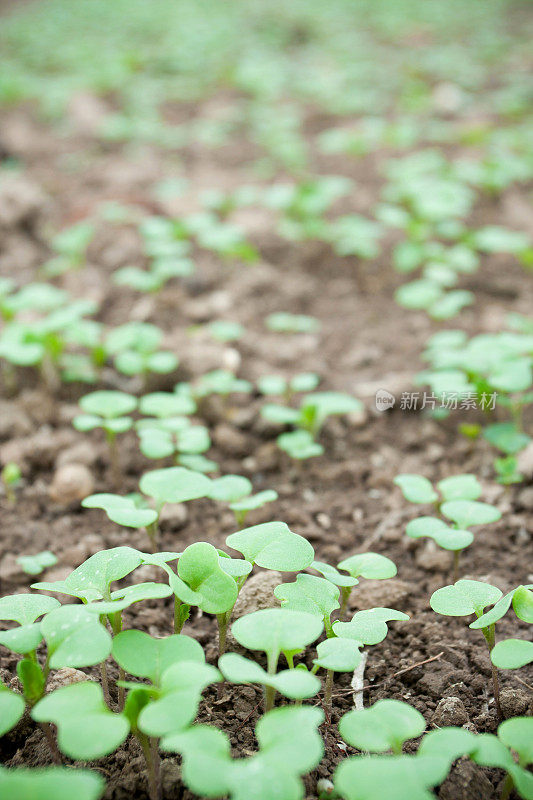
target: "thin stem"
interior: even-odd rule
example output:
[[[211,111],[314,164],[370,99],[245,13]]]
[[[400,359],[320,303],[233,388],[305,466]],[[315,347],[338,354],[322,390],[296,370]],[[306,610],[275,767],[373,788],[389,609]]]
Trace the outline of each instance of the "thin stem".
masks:
[[[265,686],[265,713],[273,709],[276,692],[275,688],[271,686]],[[279,656],[276,654],[268,653],[267,658],[267,670],[270,675],[275,675]]]
[[[503,784],[500,800],[509,800],[513,787],[513,780],[510,774],[507,774]]]
[[[125,702],[125,687],[118,685],[118,707],[119,711],[123,711]],[[125,672],[123,668],[119,666],[119,678],[118,676],[119,683],[125,681]]]
[[[108,678],[107,673],[107,669],[105,661],[102,661],[100,666],[101,668],[101,676],[102,688],[105,702],[110,709],[111,707],[111,703],[110,698]]]
[[[53,733],[49,722],[40,722],[39,725],[47,741],[54,763],[60,765],[63,763],[61,755],[57,745],[56,739]]]
[[[217,614],[218,629],[219,635],[219,657],[225,653],[227,636],[228,618],[226,611],[225,613]]]
[[[461,550],[457,550],[453,552],[453,584],[459,580],[459,568]]]
[[[119,456],[116,438],[116,434],[112,431],[106,429],[106,435],[109,451],[112,480],[115,489],[119,488],[121,481],[121,473]]]
[[[160,769],[159,753],[157,747],[157,742],[154,747],[154,740],[151,740],[142,733],[137,732],[137,738],[142,748],[147,768],[149,794],[150,800],[161,800],[161,792]]]
[[[500,720],[504,719],[500,701],[499,680],[497,669],[491,659],[491,667],[494,697],[497,713]],[[490,657],[491,652],[495,644],[495,623],[481,630],[486,640]]]
[[[332,703],[332,692],[333,686],[334,674],[333,670],[327,670],[326,674],[325,691],[325,704],[329,710],[331,709]]]
[[[159,535],[158,520],[157,518],[154,522],[146,526],[146,530],[149,540],[151,549],[154,554],[157,550],[157,547]]]
[[[351,594],[352,587],[347,587],[343,586],[341,589],[341,606],[339,614],[339,620],[342,621],[346,614],[348,606],[349,599]]]

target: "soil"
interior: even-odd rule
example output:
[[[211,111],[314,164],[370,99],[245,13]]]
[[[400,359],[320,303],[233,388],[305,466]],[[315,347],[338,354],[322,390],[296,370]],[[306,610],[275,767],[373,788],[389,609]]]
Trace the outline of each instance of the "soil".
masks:
[[[484,498],[502,509],[502,520],[481,530],[462,558],[462,575],[492,582],[504,591],[533,579],[526,554],[531,552],[533,497],[531,482],[506,488],[493,483],[493,452],[487,443],[461,438],[456,425],[477,420],[475,412],[457,412],[442,422],[397,407],[383,414],[374,409],[374,392],[381,387],[397,395],[412,390],[424,340],[440,327],[421,313],[404,311],[394,303],[393,292],[402,281],[390,265],[390,241],[377,263],[335,256],[318,242],[291,243],[278,237],[268,214],[248,210],[238,215],[261,254],[260,264],[249,267],[225,265],[203,250],[195,253],[197,271],[191,279],[169,284],[159,295],[145,298],[111,284],[111,271],[124,264],[143,264],[142,245],[130,227],[99,223],[86,268],[65,277],[62,284],[75,295],[99,299],[102,322],[115,325],[133,318],[158,323],[182,360],[177,375],[151,380],[151,388],[169,389],[174,383],[228,363],[239,364],[239,375],[253,380],[264,373],[318,371],[324,388],[350,392],[365,400],[365,414],[328,423],[321,437],[325,454],[300,465],[282,456],[274,445],[276,432],[259,418],[260,398],[236,398],[228,404],[211,402],[201,411],[213,434],[212,456],[226,473],[247,474],[256,489],[276,488],[280,500],[250,516],[250,524],[278,518],[311,541],[319,559],[333,563],[356,552],[370,550],[386,554],[398,564],[398,577],[384,583],[363,581],[352,594],[351,610],[386,605],[409,613],[410,623],[392,623],[386,641],[370,649],[365,675],[364,705],[385,697],[406,700],[423,713],[429,730],[436,724],[465,724],[479,732],[494,731],[498,723],[490,686],[490,665],[483,637],[460,619],[439,618],[429,609],[429,594],[452,579],[449,555],[404,535],[405,523],[421,511],[407,504],[391,482],[398,472],[419,472],[434,480],[461,472],[473,472],[484,482]],[[48,256],[44,235],[92,214],[102,202],[112,200],[140,207],[144,213],[176,214],[194,209],[195,195],[203,188],[228,188],[257,180],[252,170],[253,147],[242,139],[216,150],[194,145],[178,153],[146,145],[101,144],[73,111],[60,136],[29,107],[1,113],[2,153],[20,163],[36,198],[33,208],[0,233],[0,272],[22,283],[36,278],[38,265]],[[109,488],[105,445],[98,434],[76,433],[70,423],[84,386],[67,386],[51,397],[30,372],[15,397],[2,389],[0,459],[22,463],[24,480],[14,509],[1,496],[0,593],[27,591],[32,580],[17,568],[15,555],[51,549],[59,560],[43,579],[60,579],[94,551],[123,544],[147,548],[142,534],[117,527],[101,513],[51,499],[49,490],[58,466],[69,461],[86,465],[99,492]],[[511,257],[486,256],[470,287],[476,292],[475,306],[462,312],[460,326],[470,334],[500,329],[506,312],[529,312],[533,299],[532,279]],[[198,720],[219,726],[230,735],[235,756],[255,750],[254,726],[261,711],[261,694],[256,688],[224,686],[221,697],[213,688],[205,692]],[[162,528],[161,548],[179,550],[199,539],[221,546],[234,528],[232,513],[209,501],[190,502],[176,524],[171,518]],[[391,152],[362,159],[316,155],[314,167],[320,173],[350,175],[358,188],[342,205],[342,211],[368,212],[376,202],[382,182],[378,168]],[[133,739],[95,766],[107,779],[106,800],[145,800],[147,793],[140,753]],[[327,750],[319,769],[306,778],[307,798],[316,798],[316,779],[329,777],[347,750],[335,727],[340,716],[353,706],[348,674],[336,676],[333,709],[322,729]],[[496,199],[485,199],[476,208],[473,223],[533,227],[526,189],[515,186]],[[0,742],[1,761],[8,765],[45,765],[51,760],[41,732],[26,720]],[[494,798],[501,774],[459,764],[439,793],[441,798]],[[533,668],[501,674],[506,714],[533,713]],[[319,334],[290,336],[267,333],[263,320],[268,313],[281,310],[312,315],[322,322]],[[240,321],[248,331],[244,340],[228,347],[188,332],[190,325],[222,317]],[[125,623],[159,636],[171,633],[171,604],[157,601],[125,615]],[[154,465],[138,454],[133,435],[120,441],[124,491],[134,491],[141,473]],[[195,615],[186,630],[205,646],[208,659],[216,664],[216,623],[212,617]],[[158,200],[152,190],[156,181],[178,175],[187,177],[194,190],[174,202]],[[163,758],[164,798],[193,798],[179,781],[179,758]],[[520,636],[526,627],[510,615],[497,626],[501,637]],[[309,110],[307,129],[314,134],[334,122]],[[2,653],[0,663],[5,680],[15,674],[16,657]],[[80,97],[89,118],[102,101]],[[109,375],[106,384],[130,389],[129,381]],[[209,113],[209,108],[198,107],[198,117]],[[459,698],[443,706],[442,698]]]

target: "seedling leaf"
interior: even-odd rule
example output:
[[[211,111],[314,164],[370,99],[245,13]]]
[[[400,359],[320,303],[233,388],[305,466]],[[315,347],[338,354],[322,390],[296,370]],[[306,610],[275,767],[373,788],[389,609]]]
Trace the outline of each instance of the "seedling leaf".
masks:
[[[225,542],[228,546],[242,553],[249,562],[268,569],[292,572],[301,570],[310,565],[313,560],[314,551],[310,543],[301,536],[292,532],[284,522],[275,521],[249,527],[228,536]]]
[[[415,474],[402,474],[395,477],[393,482],[400,488],[405,498],[410,502],[420,504],[425,504],[432,503],[438,500],[438,496],[429,480],[423,476]]]

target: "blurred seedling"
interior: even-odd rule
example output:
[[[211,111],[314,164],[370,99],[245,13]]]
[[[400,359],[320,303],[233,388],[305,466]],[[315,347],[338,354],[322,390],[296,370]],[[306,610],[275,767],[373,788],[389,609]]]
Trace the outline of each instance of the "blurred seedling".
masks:
[[[265,321],[267,328],[272,331],[280,333],[314,333],[320,331],[320,323],[316,318],[305,315],[297,315],[287,312],[276,312],[269,315]]]
[[[106,352],[113,357],[115,368],[120,372],[130,377],[138,377],[144,386],[150,373],[165,374],[173,372],[179,364],[179,359],[172,352],[159,349],[163,336],[162,330],[153,324],[133,321],[112,329],[106,338],[105,345]]]
[[[261,377],[257,382],[257,388],[262,395],[269,396],[283,396],[287,402],[290,402],[294,394],[299,393],[310,392],[314,390],[320,382],[319,376],[315,373],[300,373],[287,380],[279,375],[266,375]]]
[[[16,503],[16,489],[22,484],[22,474],[19,466],[14,462],[9,462],[4,465],[0,474],[5,491],[7,500],[9,505],[14,506]]]
[[[440,614],[448,616],[468,616],[474,614],[478,618],[468,626],[473,629],[480,629],[486,641],[490,657],[495,646],[495,625],[506,613],[512,604],[516,617],[529,623],[533,623],[533,586],[520,586],[504,595],[498,588],[483,582],[462,579],[451,585],[446,586],[434,592],[430,599],[430,604],[433,610]],[[498,673],[495,662],[491,660],[494,697],[498,716],[503,720],[503,715],[500,700]],[[488,611],[484,610],[489,606],[493,607]]]
[[[268,421],[277,425],[289,425],[297,429],[280,435],[277,440],[278,446],[292,457],[300,460],[319,455],[323,452],[323,448],[315,439],[324,424],[330,416],[360,412],[363,408],[361,401],[347,394],[336,392],[313,392],[304,396],[298,409],[290,407],[268,403],[262,406],[261,415]]]
[[[42,271],[48,277],[55,277],[74,269],[78,269],[85,264],[87,249],[95,233],[95,225],[89,221],[82,221],[63,230],[52,239],[51,246],[56,256],[44,264]]]
[[[120,525],[135,528],[146,528],[152,547],[155,551],[159,536],[159,518],[165,503],[181,503],[207,496],[212,481],[203,474],[181,467],[170,467],[147,472],[142,476],[139,485],[142,493],[149,498],[155,507],[149,506],[147,500],[141,496],[124,496],[108,493],[99,493],[88,496],[82,502],[82,506],[89,508],[100,508],[106,512],[108,518]]]
[[[446,520],[436,517],[424,516],[410,521],[406,528],[406,534],[412,538],[429,537],[440,547],[453,552],[453,576],[456,582],[459,578],[459,561],[461,552],[474,541],[474,536],[469,527],[488,524],[501,519],[501,512],[495,507],[477,500],[482,492],[482,486],[474,475],[468,474],[452,476],[437,482],[437,492],[424,476],[413,474],[401,474],[394,479],[394,483],[399,486],[405,498],[410,502],[418,504],[433,504]],[[448,524],[449,519],[454,525]]]
[[[232,759],[229,737],[223,732],[208,725],[194,725],[181,733],[165,736],[162,741],[162,750],[181,753],[183,780],[190,790],[199,796],[209,797],[222,796],[237,800],[248,800],[252,778],[256,800],[271,800],[276,797],[294,800],[303,796],[303,787],[301,777],[318,765],[324,753],[324,745],[318,729],[324,718],[323,712],[317,707],[305,706],[275,708],[262,717],[254,728],[260,751],[245,758]]]
[[[18,767],[14,768],[0,768],[0,795],[13,798],[39,798],[39,800],[69,800],[74,797],[78,800],[98,800],[102,797],[105,786],[104,778],[96,772],[84,769],[73,769],[69,767],[53,767],[35,768]]]
[[[131,429],[133,421],[130,415],[137,407],[137,399],[132,395],[118,391],[99,390],[86,395],[80,399],[79,404],[84,413],[73,418],[73,425],[77,430],[85,432],[99,428],[104,430],[109,450],[111,470],[114,485],[118,487],[121,482],[121,471],[116,436]]]
[[[352,181],[344,176],[320,176],[297,184],[275,184],[268,189],[264,196],[265,204],[269,207],[281,212],[282,216],[278,226],[280,234],[285,238],[298,241],[306,239],[327,239],[328,225],[324,215],[335,201],[352,190]]]
[[[53,566],[58,562],[58,558],[51,552],[47,550],[33,555],[22,555],[17,557],[17,562],[25,573],[29,575],[36,575]]]
[[[247,516],[252,511],[262,507],[268,503],[277,499],[278,495],[274,490],[265,490],[256,494],[252,494],[253,486],[247,478],[237,475],[227,475],[213,480],[208,496],[212,499],[217,501],[226,502],[235,515],[236,522],[239,527],[243,527]]]

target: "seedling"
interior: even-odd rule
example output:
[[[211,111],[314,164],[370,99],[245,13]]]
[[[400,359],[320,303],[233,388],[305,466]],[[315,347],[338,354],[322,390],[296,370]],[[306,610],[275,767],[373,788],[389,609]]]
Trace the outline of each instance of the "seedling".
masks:
[[[320,618],[324,626],[327,636],[331,637],[333,633],[331,622],[331,614],[340,607],[339,600],[339,588],[324,578],[301,573],[296,576],[296,581],[292,583],[285,582],[274,588],[274,594],[281,602],[282,608],[310,613]]]
[[[207,328],[211,336],[216,340],[225,343],[236,341],[242,338],[246,331],[240,323],[224,320],[216,320],[208,324]]]
[[[157,640],[142,631],[130,630],[117,635],[113,642],[113,656],[119,665],[121,677],[119,684],[121,693],[126,688],[130,689],[124,711],[130,722],[132,732],[141,744],[147,765],[151,798],[158,800],[161,794],[157,740],[160,736],[170,734],[185,728],[192,723],[197,713],[202,691],[208,684],[221,680],[218,670],[206,664],[203,650],[196,640],[186,636],[176,635]],[[150,684],[125,683],[124,678],[126,672],[136,677],[149,680]]]
[[[219,625],[219,652],[224,653],[228,619],[226,615],[233,609],[238,596],[238,588],[235,578],[222,566],[225,559],[220,557],[216,548],[205,542],[197,542],[187,547],[179,557],[177,575],[167,565],[162,565],[169,577],[170,586],[176,597],[174,631],[179,634],[188,616],[191,606],[196,606],[206,613],[216,614]]]
[[[476,477],[470,474],[458,475],[441,480],[437,485],[438,493],[424,476],[413,474],[404,474],[396,477],[393,482],[399,486],[405,498],[411,502],[419,504],[434,504],[443,516],[452,521],[455,525],[451,526],[445,521],[436,517],[424,516],[410,521],[406,528],[406,534],[412,538],[428,537],[445,550],[454,551],[453,567],[454,580],[458,580],[460,553],[474,541],[474,536],[468,527],[494,522],[501,518],[501,513],[495,507],[476,501],[482,492],[482,488]]]
[[[226,679],[232,683],[239,684],[259,684],[273,692],[277,692],[286,697],[293,700],[302,700],[314,696],[319,690],[321,685],[319,680],[305,670],[291,668],[281,671],[276,674],[270,674],[254,661],[235,653],[226,653],[219,659],[219,668]]]
[[[339,569],[345,570],[358,583],[357,579],[361,577],[374,580],[383,580],[391,578],[397,574],[397,570],[396,566],[392,560],[380,554],[370,552],[355,555],[343,560],[337,565]],[[347,609],[351,590],[354,584],[342,582],[341,587],[341,605],[340,618],[342,619]],[[323,575],[332,581],[331,575]],[[338,575],[333,582],[338,583]]]
[[[403,755],[385,756],[373,755],[368,757],[350,757],[341,762],[335,771],[334,782],[335,789],[344,800],[378,800],[384,796],[389,800],[429,800],[433,796],[430,789],[444,782],[450,766],[444,758]]]
[[[261,508],[267,504],[274,501],[279,497],[275,490],[263,490],[263,491],[244,497],[229,504],[229,507],[234,513],[237,525],[240,527],[244,526],[247,517],[250,512]]]
[[[424,732],[426,725],[425,720],[421,713],[406,703],[395,700],[386,699],[378,701],[371,707],[367,709],[350,711],[342,717],[339,723],[339,730],[343,739],[352,746],[360,750],[375,753],[380,753],[392,751],[394,755],[401,755],[403,744],[409,739],[417,738]]]
[[[170,467],[147,472],[142,476],[139,485],[142,492],[153,499],[158,519],[162,509],[166,503],[181,503],[207,496],[211,486],[211,480],[203,474],[181,467]],[[158,537],[157,522],[154,522],[150,532],[154,539]]]
[[[322,739],[317,729],[324,719],[323,713],[319,708],[306,706],[277,708],[264,715],[256,725],[256,738],[260,748],[258,753],[245,759],[232,759],[229,739],[223,732],[206,725],[196,725],[182,733],[163,737],[162,750],[181,753],[183,760],[183,780],[190,790],[200,796],[209,797],[227,796],[233,800],[247,800],[250,796],[250,781],[253,780],[254,792],[257,800],[271,800],[276,797],[292,800],[302,797],[303,787],[300,778],[315,767],[321,760],[324,750]]]
[[[46,569],[53,566],[57,563],[58,559],[51,551],[42,551],[34,555],[21,556],[17,557],[17,563],[19,563],[24,572],[29,575],[38,575]]]
[[[79,800],[97,800],[103,795],[105,784],[103,777],[97,773],[88,770],[60,767],[30,768],[0,768],[0,794],[5,797],[18,798],[24,800],[37,797],[41,800],[70,800],[75,797]]]
[[[128,720],[124,714],[111,712],[104,701],[100,686],[91,682],[81,682],[60,688],[40,700],[32,710],[32,718],[41,723],[54,723],[57,728],[59,749],[72,759],[85,761],[98,759],[113,752],[125,740],[130,728]],[[79,725],[82,718],[83,724]]]
[[[266,326],[272,331],[283,333],[314,333],[320,330],[320,322],[316,319],[312,317],[304,315],[296,315],[286,312],[277,312],[270,315],[266,318]]]
[[[82,221],[63,230],[54,237],[51,244],[53,249],[57,253],[57,257],[47,263],[44,268],[45,274],[49,276],[54,276],[62,274],[68,270],[80,268],[85,263],[86,252],[95,232],[95,226],[89,221]]]
[[[245,559],[254,565],[273,570],[292,572],[297,572],[309,566],[313,560],[314,552],[313,547],[304,537],[292,532],[286,524],[278,521],[259,524],[243,529],[225,538],[227,546],[242,553]]]
[[[137,408],[137,399],[133,396],[122,392],[100,390],[81,397],[79,405],[85,413],[77,416],[73,420],[73,424],[76,429],[84,432],[99,428],[104,430],[109,449],[111,468],[115,486],[120,485],[121,473],[116,437],[132,428],[133,422],[129,415]]]
[[[245,615],[232,624],[232,632],[236,640],[247,649],[264,651],[267,655],[267,672],[271,677],[276,674],[280,653],[284,654],[290,669],[294,668],[294,656],[301,652],[320,635],[323,628],[322,620],[313,614],[285,609],[265,609]],[[265,712],[270,711],[274,703],[276,688],[272,685],[265,685]]]
[[[193,387],[193,396],[200,398],[204,398],[214,394],[219,395],[225,398],[234,393],[245,394],[250,394],[253,388],[251,383],[242,379],[237,379],[232,373],[227,370],[219,369],[203,374],[198,380]]]
[[[430,603],[435,612],[449,616],[467,616],[475,613],[477,619],[468,626],[474,629],[481,629],[487,643],[488,649],[490,655],[495,645],[495,623],[503,617],[512,604],[516,614],[521,620],[533,622],[533,597],[532,586],[520,586],[503,596],[501,591],[492,585],[477,581],[467,580],[459,580],[455,584],[444,587],[438,590],[431,596]],[[492,676],[495,702],[499,717],[503,718],[500,702],[498,674],[495,665],[492,661]],[[485,608],[490,605],[494,607],[486,613]]]
[[[148,323],[138,322],[129,322],[112,330],[107,337],[105,345],[107,353],[114,357],[114,365],[118,371],[128,376],[139,376],[144,385],[149,373],[165,374],[173,372],[177,367],[180,360],[170,351],[158,350],[164,333],[156,326]]]
[[[1,479],[4,485],[7,499],[9,505],[14,506],[16,503],[16,488],[21,484],[22,478],[22,474],[19,466],[14,462],[9,462],[2,468],[1,475]]]
[[[284,396],[288,403],[295,393],[306,392],[311,392],[317,387],[320,382],[319,376],[315,373],[301,373],[288,380],[279,375],[266,375],[260,378],[257,382],[257,387],[261,394],[268,396]]]

